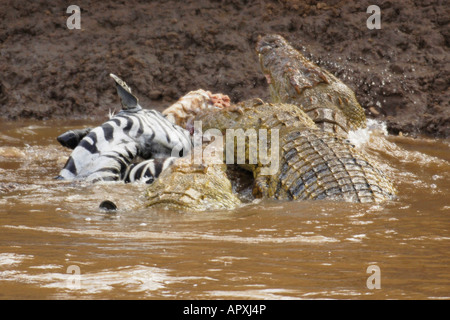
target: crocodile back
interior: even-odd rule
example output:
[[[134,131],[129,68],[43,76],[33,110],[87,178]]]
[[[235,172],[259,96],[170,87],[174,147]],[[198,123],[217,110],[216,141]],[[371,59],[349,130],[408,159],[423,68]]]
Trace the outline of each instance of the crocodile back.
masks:
[[[278,140],[267,139],[268,153],[258,149],[258,162],[252,165],[246,164],[241,166],[253,172],[255,179],[254,195],[264,197],[289,200],[326,199],[356,202],[376,202],[393,198],[395,190],[391,183],[381,170],[344,138],[334,133],[323,131],[301,110],[294,105],[286,104],[268,104],[258,100],[252,100],[241,103],[232,109],[206,112],[198,116],[197,120],[203,122],[203,129],[216,128],[223,132],[228,129],[249,128],[267,130],[268,135],[272,136],[272,131],[279,130]],[[246,139],[245,144],[245,160],[249,163],[250,147],[250,139]],[[264,161],[263,153],[275,161]],[[272,152],[278,153],[277,157],[273,157]],[[234,155],[237,148],[235,143]]]
[[[293,129],[283,130],[280,134],[280,159],[278,174],[266,177],[267,183],[267,196],[273,198],[291,200],[325,199],[358,202],[375,202],[392,199],[395,193],[394,187],[381,170],[346,140],[333,134],[312,129]]]

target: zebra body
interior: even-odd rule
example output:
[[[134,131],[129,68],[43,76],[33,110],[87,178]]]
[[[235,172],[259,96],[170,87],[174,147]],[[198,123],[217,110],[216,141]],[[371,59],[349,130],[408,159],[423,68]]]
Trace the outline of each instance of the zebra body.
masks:
[[[168,159],[175,155],[180,156],[187,153],[191,147],[190,135],[188,131],[170,122],[156,110],[145,110],[138,105],[132,109],[123,110],[102,125],[84,133],[86,134],[74,149],[63,169],[60,171],[59,178],[69,180],[108,181],[127,180],[131,182],[145,176],[155,178],[155,173],[160,174],[159,169],[170,163]],[[134,163],[138,157],[147,160],[138,164]]]

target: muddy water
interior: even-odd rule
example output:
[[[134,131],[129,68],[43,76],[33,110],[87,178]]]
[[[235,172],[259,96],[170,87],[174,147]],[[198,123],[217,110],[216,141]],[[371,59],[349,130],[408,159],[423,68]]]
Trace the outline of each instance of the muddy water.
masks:
[[[399,191],[398,200],[376,205],[323,202],[281,202],[267,201],[251,204],[237,210],[194,214],[142,209],[144,185],[115,183],[103,184],[75,184],[53,180],[70,152],[57,145],[55,137],[66,130],[83,127],[81,123],[62,124],[54,122],[12,123],[2,122],[0,126],[0,299],[105,299],[248,299],[313,299],[317,298],[358,299],[450,299],[450,141],[384,136],[374,131],[361,146],[381,163],[382,168],[391,176]],[[99,203],[106,199],[112,200],[120,207],[116,214],[99,211]],[[367,280],[372,275],[377,278],[368,282],[381,285],[380,289],[368,289]],[[367,273],[367,267],[376,265],[380,272]]]

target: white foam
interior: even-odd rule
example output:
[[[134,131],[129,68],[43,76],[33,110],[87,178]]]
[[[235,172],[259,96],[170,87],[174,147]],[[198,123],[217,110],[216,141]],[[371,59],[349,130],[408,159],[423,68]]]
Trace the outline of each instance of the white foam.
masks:
[[[118,286],[124,287],[130,292],[149,292],[158,290],[165,287],[168,284],[193,280],[216,280],[209,277],[180,277],[170,276],[167,270],[148,266],[139,265],[130,267],[121,267],[113,269],[102,270],[98,272],[92,272],[84,273],[82,268],[78,276],[79,283],[73,281],[74,275],[65,271],[34,274],[31,274],[25,271],[0,271],[0,281],[9,281],[40,285],[41,287],[50,288],[61,289],[65,291],[76,291],[85,294],[95,294],[113,290]],[[48,265],[45,269],[56,269],[56,266]],[[34,270],[44,268],[44,266],[33,267]]]
[[[319,235],[306,236],[300,235],[296,235],[288,237],[274,237],[270,235],[262,235],[255,237],[245,237],[234,235],[220,235],[198,232],[164,232],[164,233],[148,231],[118,232],[110,232],[96,229],[82,230],[78,230],[53,227],[30,227],[21,225],[17,226],[10,225],[6,225],[2,228],[39,231],[48,233],[69,234],[80,234],[101,237],[108,239],[112,237],[116,238],[137,239],[143,240],[144,239],[196,240],[205,240],[222,242],[243,243],[314,243],[320,244],[327,243],[340,242],[336,238]]]
[[[24,255],[12,253],[0,253],[0,267],[2,267],[19,264],[23,262],[25,260],[33,258],[33,256],[31,255]]]
[[[368,142],[372,134],[384,136],[388,136],[387,126],[385,122],[380,121],[373,119],[368,119],[366,128],[361,128],[357,130],[348,132],[348,140],[358,148],[359,148],[363,145]]]
[[[285,289],[269,288],[271,289],[255,289],[235,291],[231,290],[229,291],[221,290],[211,291],[207,292],[208,296],[210,295],[218,298],[221,297],[229,297],[243,299],[249,299],[272,300],[274,299],[279,300],[285,300],[302,299],[297,297],[298,293],[297,291]]]

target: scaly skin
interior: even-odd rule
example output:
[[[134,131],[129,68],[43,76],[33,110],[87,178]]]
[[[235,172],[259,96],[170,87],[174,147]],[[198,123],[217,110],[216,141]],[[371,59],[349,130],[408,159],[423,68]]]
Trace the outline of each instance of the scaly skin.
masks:
[[[194,153],[178,159],[175,162],[171,167],[162,173],[159,177],[147,190],[147,198],[146,207],[157,208],[186,211],[201,211],[233,209],[239,206],[241,203],[237,196],[232,192],[232,185],[226,174],[226,166],[221,160],[217,164],[217,158],[215,162],[210,159],[202,159],[202,164],[195,164],[193,157]]]
[[[278,174],[269,176],[258,176],[257,185],[260,189],[262,194],[270,198],[290,200],[326,199],[333,200],[343,200],[351,202],[378,202],[392,198],[395,192],[393,186],[380,170],[375,167],[369,160],[356,150],[350,143],[331,134],[318,130],[288,129],[281,134],[280,167]]]
[[[278,35],[267,35],[259,40],[257,47],[262,71],[265,75],[268,82],[272,101],[274,103],[282,102],[297,105],[324,131],[331,132],[344,136],[351,130],[366,127],[366,119],[364,111],[357,101],[354,92],[332,74],[308,60],[299,52],[292,47],[284,38]]]
[[[248,138],[245,142],[245,163],[242,167],[252,171],[255,179],[254,192],[256,196],[286,200],[308,200],[323,199],[359,202],[378,202],[393,198],[395,194],[394,187],[381,171],[344,138],[349,131],[364,127],[366,122],[364,111],[358,103],[353,92],[333,75],[310,62],[288,44],[282,37],[274,35],[262,38],[258,44],[261,66],[269,82],[273,104],[267,104],[258,99],[245,102],[233,107],[228,106],[228,99],[222,108],[212,108],[203,103],[180,103],[180,107],[169,109],[166,114],[176,123],[186,126],[201,120],[203,132],[209,129],[219,129],[226,139],[226,129],[266,129],[268,138],[277,129],[280,137],[277,141],[268,141],[267,155],[277,153],[279,161],[275,171],[267,174],[272,163],[262,162],[261,150],[257,149],[258,159],[257,163],[249,163],[251,146]],[[149,206],[159,206],[198,211],[202,210],[232,208],[239,205],[239,200],[233,196],[230,181],[226,178],[224,165],[197,166],[180,158],[180,165],[164,173],[149,189]],[[233,154],[237,154],[236,144]],[[197,96],[193,95],[191,100],[195,100]]]
[[[271,145],[268,154],[273,151],[279,153],[279,164],[277,172],[271,175],[262,174],[262,170],[271,165],[259,163],[244,166],[253,171],[255,182],[254,194],[264,197],[288,200],[310,200],[321,199],[340,200],[356,202],[377,202],[392,198],[395,193],[394,187],[381,171],[362,154],[343,138],[331,133],[320,130],[304,112],[294,105],[284,104],[267,104],[258,99],[239,104],[236,108],[217,110],[208,110],[196,117],[196,121],[202,121],[203,131],[214,127],[220,130],[244,128],[266,129],[270,132],[275,129],[279,129],[279,146]],[[246,142],[246,157],[248,162],[249,152],[248,139]]]

